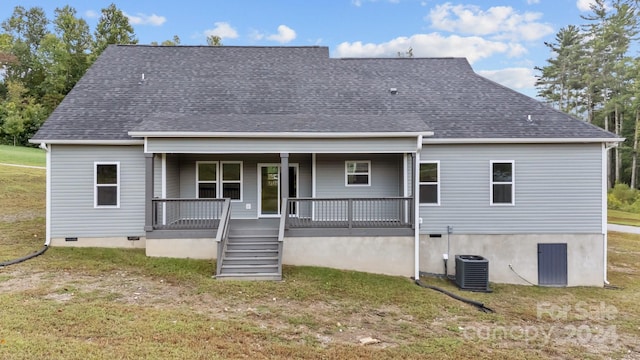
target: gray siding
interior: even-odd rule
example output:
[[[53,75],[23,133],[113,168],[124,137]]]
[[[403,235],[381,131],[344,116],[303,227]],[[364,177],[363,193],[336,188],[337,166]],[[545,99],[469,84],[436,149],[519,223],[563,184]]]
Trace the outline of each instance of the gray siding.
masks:
[[[440,206],[420,206],[421,233],[446,233],[447,226],[453,226],[454,233],[461,234],[569,233],[600,233],[602,229],[601,144],[566,144],[524,145],[425,145],[421,154],[421,160],[439,160],[441,177]],[[515,160],[515,206],[490,206],[489,169],[490,160]]]
[[[144,201],[145,183],[145,160],[142,146],[86,146],[52,145],[51,151],[51,237],[101,237],[144,236],[144,221],[145,205]],[[94,208],[94,161],[120,161],[120,208]]]
[[[166,160],[166,167],[167,165],[166,174],[166,194],[167,198],[180,198],[180,165],[178,157],[169,155],[167,155]]]
[[[415,152],[417,147],[417,137],[407,138],[347,139],[325,139],[319,138],[297,139],[228,138],[217,138],[213,139],[203,138],[147,138],[147,151],[154,153],[191,153],[195,154],[212,153],[224,154],[233,153],[271,153],[275,154],[283,152],[296,153],[370,153],[372,148],[381,153],[392,153]]]
[[[402,196],[402,185],[400,179],[402,171],[402,154],[395,155],[379,154],[318,154],[316,158],[316,197],[320,198],[333,197],[369,197]],[[370,186],[345,186],[345,160],[371,160]]]
[[[258,176],[257,167],[259,163],[280,163],[280,156],[275,154],[269,155],[258,155],[254,154],[242,155],[179,155],[179,197],[186,198],[192,198],[196,197],[196,169],[195,165],[197,161],[243,161],[243,200],[240,202],[232,202],[232,218],[257,218],[258,214],[258,204],[257,200],[258,194]],[[299,155],[291,155],[289,159],[289,164],[299,164],[299,196],[304,197],[311,197],[311,155],[301,154]],[[246,209],[248,204],[251,209]]]

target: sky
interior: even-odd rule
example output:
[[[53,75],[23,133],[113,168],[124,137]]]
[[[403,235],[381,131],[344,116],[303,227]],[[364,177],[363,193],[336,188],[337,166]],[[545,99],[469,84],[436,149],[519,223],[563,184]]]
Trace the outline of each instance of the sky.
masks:
[[[428,0],[211,0],[204,1],[184,0],[131,0],[127,1],[109,0],[0,0],[0,21],[9,18],[15,6],[20,5],[26,8],[37,6],[43,7],[49,19],[53,19],[55,8],[71,5],[93,30],[100,16],[100,10],[113,2],[129,18],[140,44],[159,43],[179,35],[182,45],[205,45],[207,35],[220,35],[224,46],[328,46],[331,57],[395,57],[411,48],[415,57],[466,57],[476,72],[483,76],[535,98],[535,66],[544,66],[550,54],[543,42],[553,42],[555,35],[563,26],[584,24],[580,16],[589,14],[589,3],[594,0],[513,0],[491,1],[469,0],[464,1]]]

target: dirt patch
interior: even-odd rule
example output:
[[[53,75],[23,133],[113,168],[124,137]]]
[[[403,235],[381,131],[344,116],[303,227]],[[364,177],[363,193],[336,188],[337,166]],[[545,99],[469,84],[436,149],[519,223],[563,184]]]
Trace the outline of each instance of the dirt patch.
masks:
[[[201,314],[213,320],[233,319],[252,322],[263,329],[271,329],[279,333],[282,338],[291,340],[313,338],[322,346],[333,344],[358,344],[369,347],[383,348],[410,343],[410,339],[400,339],[393,336],[401,329],[410,326],[426,334],[430,332],[426,325],[416,323],[411,316],[403,315],[399,308],[392,306],[377,308],[363,308],[350,313],[338,304],[325,302],[308,303],[299,301],[269,297],[259,300],[233,302],[210,293],[198,293],[195,288],[169,283],[163,279],[141,276],[118,271],[102,274],[98,276],[66,272],[49,273],[7,268],[0,273],[6,280],[0,282],[0,293],[15,293],[28,292],[43,299],[60,303],[79,301],[87,294],[134,306],[149,307],[160,309],[187,308],[191,311]],[[364,345],[360,342],[368,337],[377,340]]]
[[[28,211],[24,210],[19,212],[11,214],[3,213],[5,214],[0,214],[0,222],[8,222],[6,223],[14,222],[30,220],[43,217],[46,215],[43,211]]]
[[[266,330],[284,340],[296,342],[314,341],[318,347],[327,348],[337,345],[350,345],[381,349],[413,344],[428,338],[449,338],[480,343],[490,352],[507,349],[521,351],[535,350],[541,355],[553,357],[556,348],[571,349],[571,353],[583,352],[605,357],[612,352],[628,353],[627,357],[638,354],[640,350],[637,340],[606,323],[541,321],[513,318],[496,322],[496,318],[480,319],[467,315],[438,317],[428,321],[418,320],[398,306],[390,305],[371,307],[364,305],[322,301],[308,302],[269,296],[259,299],[245,299],[243,294],[223,295],[200,291],[191,285],[171,283],[161,278],[129,273],[125,271],[113,271],[95,275],[72,272],[45,272],[23,268],[6,268],[0,271],[0,293],[28,293],[45,301],[54,301],[61,304],[93,298],[100,298],[129,306],[160,309],[180,309],[195,313],[213,321],[233,320]]]

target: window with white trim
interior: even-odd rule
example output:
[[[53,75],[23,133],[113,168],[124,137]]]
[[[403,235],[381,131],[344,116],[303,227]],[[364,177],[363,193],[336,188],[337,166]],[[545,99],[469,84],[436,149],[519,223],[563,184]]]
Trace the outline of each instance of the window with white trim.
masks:
[[[420,168],[419,177],[420,193],[419,198],[420,204],[439,205],[440,201],[440,186],[439,161],[428,161],[426,162],[420,162]]]
[[[371,166],[371,161],[365,160],[367,161],[362,160],[358,161],[345,161],[345,186],[370,186]]]
[[[232,161],[225,162],[221,162],[222,174],[222,198],[229,198],[233,200],[242,200],[242,162],[230,162]]]
[[[228,198],[238,201],[242,201],[242,161],[196,161],[196,194],[197,198]]]
[[[198,161],[196,164],[197,198],[218,198],[218,161]]]
[[[119,207],[120,191],[120,169],[119,162],[94,162],[94,207],[104,207],[115,208]]]
[[[513,160],[509,160],[505,161],[490,161],[490,205],[514,205],[515,201],[515,188],[514,184],[515,174],[515,165]]]

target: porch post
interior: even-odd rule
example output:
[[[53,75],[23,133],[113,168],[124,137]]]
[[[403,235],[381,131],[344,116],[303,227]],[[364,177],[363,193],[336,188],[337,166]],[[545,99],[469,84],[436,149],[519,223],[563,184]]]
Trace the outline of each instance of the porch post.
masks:
[[[153,231],[153,205],[152,201],[154,192],[154,153],[145,153],[145,225],[144,230],[148,232]]]
[[[289,153],[280,153],[281,162],[280,177],[281,177],[280,181],[281,189],[280,188],[281,193],[280,196],[283,201],[288,198],[289,192]]]

